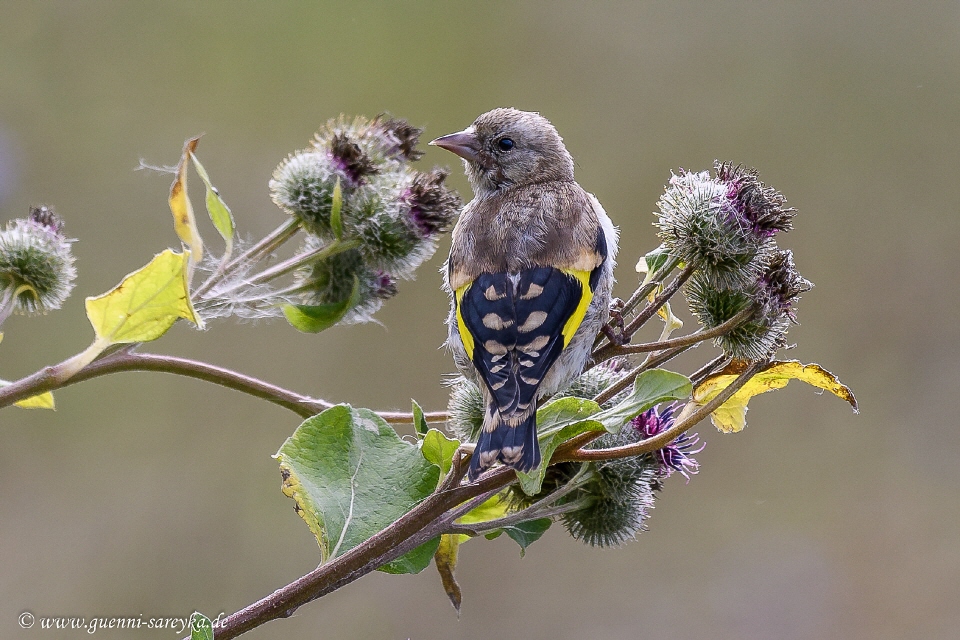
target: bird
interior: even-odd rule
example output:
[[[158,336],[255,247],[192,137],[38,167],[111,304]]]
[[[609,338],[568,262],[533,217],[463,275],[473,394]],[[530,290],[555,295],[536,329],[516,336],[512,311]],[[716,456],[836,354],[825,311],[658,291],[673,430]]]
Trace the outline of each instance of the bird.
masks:
[[[535,422],[538,400],[563,389],[584,370],[600,327],[608,321],[619,233],[595,196],[583,189],[574,179],[574,163],[554,125],[539,113],[499,107],[482,114],[465,130],[434,139],[430,144],[460,155],[475,196],[463,209],[454,228],[450,253],[443,269],[445,288],[451,297],[447,345],[460,372],[477,383],[484,400],[483,424],[467,471],[471,481],[498,462],[521,472],[530,472],[542,463]]]

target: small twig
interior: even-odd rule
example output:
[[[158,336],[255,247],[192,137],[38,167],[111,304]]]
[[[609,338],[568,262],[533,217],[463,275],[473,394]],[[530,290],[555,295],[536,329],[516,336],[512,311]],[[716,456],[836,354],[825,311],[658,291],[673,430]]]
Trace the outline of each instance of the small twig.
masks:
[[[723,323],[710,329],[702,329],[689,335],[657,342],[622,345],[609,344],[593,353],[594,362],[598,363],[619,356],[639,353],[660,351],[679,347],[692,346],[701,342],[722,336],[754,315],[755,311],[752,307],[743,310]]]
[[[289,259],[250,277],[244,284],[251,285],[261,284],[287,274],[299,268],[333,256],[359,246],[361,241],[355,239],[350,240],[335,240],[326,245],[305,253],[296,255]]]
[[[641,373],[647,370],[658,366],[672,359],[687,350],[693,345],[687,345],[652,354],[640,365],[631,370],[609,386],[602,392],[593,398],[593,401],[602,404],[606,402],[628,387],[636,378]]]
[[[231,260],[221,269],[210,275],[207,279],[193,294],[194,298],[198,299],[210,290],[215,284],[234,271],[245,262],[251,262],[256,260],[261,256],[272,252],[296,234],[300,227],[300,221],[292,216],[273,231],[242,253]]]
[[[694,272],[696,270],[694,265],[689,265],[668,285],[654,299],[650,304],[637,314],[637,315],[627,326],[624,331],[625,338],[630,339],[636,331],[646,323],[679,289]]]
[[[695,387],[697,386],[716,369],[728,359],[727,354],[721,354],[706,364],[690,376],[691,383]]]
[[[414,422],[414,417],[412,413],[404,412],[381,411],[377,414],[387,422],[393,424],[409,424]],[[423,412],[424,419],[429,423],[446,422],[449,418],[449,414],[444,411],[438,411],[434,412]]]
[[[590,499],[582,499],[548,508],[541,509],[535,513],[528,513],[529,509],[525,509],[512,515],[497,519],[468,525],[452,524],[443,532],[447,534],[461,534],[471,536],[483,535],[499,529],[509,528],[533,520],[551,518],[584,508]]]
[[[575,476],[557,490],[527,507],[503,517],[487,521],[468,524],[451,524],[452,529],[445,533],[462,533],[468,535],[477,535],[497,529],[515,525],[526,521],[558,515],[580,508],[584,505],[573,505],[567,504],[550,507],[559,500],[583,486],[583,479],[587,473],[584,467]]]
[[[651,278],[650,280],[638,287],[630,297],[618,311],[621,317],[625,316],[632,312],[640,303],[644,299],[653,291],[662,284],[662,282],[671,271],[679,264],[679,260],[675,258],[670,258]],[[594,344],[594,348],[598,348],[604,336],[598,336],[597,340]],[[615,328],[614,320],[606,325],[611,330]]]

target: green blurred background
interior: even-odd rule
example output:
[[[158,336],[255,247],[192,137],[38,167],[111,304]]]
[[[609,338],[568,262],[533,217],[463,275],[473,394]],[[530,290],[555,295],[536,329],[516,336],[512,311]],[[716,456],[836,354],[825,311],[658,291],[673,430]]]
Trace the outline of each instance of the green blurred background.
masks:
[[[645,534],[619,550],[591,550],[554,528],[521,559],[511,540],[470,542],[461,552],[462,615],[450,608],[433,567],[416,576],[371,575],[247,637],[372,638],[954,638],[960,625],[960,433],[958,423],[957,167],[960,160],[960,6],[956,2],[742,3],[255,3],[15,2],[0,3],[0,219],[24,216],[30,203],[52,203],[64,217],[78,257],[78,288],[63,310],[40,318],[13,317],[4,325],[0,377],[12,380],[77,352],[92,339],[81,304],[176,241],[166,203],[170,176],[134,170],[138,163],[175,164],[184,138],[206,132],[198,153],[247,234],[261,236],[283,219],[266,194],[273,167],[330,116],[390,111],[426,128],[425,139],[460,129],[497,105],[540,111],[555,123],[576,159],[579,182],[598,196],[622,231],[619,295],[632,291],[635,259],[656,244],[651,213],[671,170],[709,168],[715,158],[752,164],[800,210],[795,231],[780,239],[816,288],[803,298],[792,357],[822,363],[856,390],[863,414],[799,384],[754,401],[745,433],[726,436],[703,424],[702,472],[687,484],[676,476],[668,482]],[[274,453],[299,422],[292,414],[219,387],[159,374],[135,373],[92,381],[58,392],[58,411],[0,411],[0,634],[2,638],[40,637],[44,631],[19,629],[18,614],[116,616],[233,612],[315,567],[318,546],[283,494]],[[446,406],[441,377],[454,367],[441,346],[447,302],[437,274],[447,243],[371,324],[302,336],[284,324],[213,323],[203,334],[181,324],[151,348],[235,368],[303,392],[371,408],[404,409],[412,396],[430,410]],[[470,190],[454,157],[431,147],[422,163],[451,165],[454,185],[468,198]],[[97,637],[173,638],[173,632],[101,632]],[[705,347],[677,365],[687,371],[713,354]]]

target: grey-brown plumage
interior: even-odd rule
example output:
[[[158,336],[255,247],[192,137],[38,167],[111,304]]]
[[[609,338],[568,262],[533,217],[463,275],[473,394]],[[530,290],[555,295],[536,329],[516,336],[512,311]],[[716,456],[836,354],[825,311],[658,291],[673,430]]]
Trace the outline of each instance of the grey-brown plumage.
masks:
[[[461,156],[476,197],[466,205],[453,232],[453,242],[446,270],[446,282],[452,295],[448,343],[460,371],[478,381],[487,407],[484,424],[470,467],[471,478],[498,461],[525,472],[541,463],[535,428],[536,399],[564,387],[582,371],[599,328],[608,315],[618,234],[595,197],[583,190],[574,180],[573,162],[554,126],[539,114],[509,109],[495,109],[480,116],[470,128],[431,142]]]

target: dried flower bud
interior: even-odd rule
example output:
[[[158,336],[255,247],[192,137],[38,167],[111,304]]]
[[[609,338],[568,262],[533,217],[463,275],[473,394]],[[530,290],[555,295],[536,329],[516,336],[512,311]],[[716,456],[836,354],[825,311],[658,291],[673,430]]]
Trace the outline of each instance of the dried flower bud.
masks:
[[[423,130],[410,125],[406,120],[393,118],[382,120],[378,117],[374,122],[374,127],[382,131],[382,145],[390,154],[401,155],[409,161],[418,161],[424,154],[416,148]]]
[[[792,230],[792,220],[795,215],[795,208],[784,208],[785,200],[784,196],[773,188],[766,187],[759,179],[757,170],[726,162],[717,161],[714,165],[718,180],[726,184],[728,188],[727,197],[732,208],[743,225],[749,228],[752,233],[761,237],[769,237],[780,231],[786,232]]]
[[[791,322],[796,322],[794,304],[801,294],[813,286],[796,271],[790,251],[775,249],[766,254],[758,275],[752,283],[729,287],[717,286],[708,276],[698,272],[693,275],[684,290],[691,310],[705,327],[712,328],[732,318],[745,309],[753,307],[757,310],[753,317],[715,340],[726,354],[736,358],[755,360],[766,358],[785,345],[785,337]]]
[[[462,205],[462,201],[457,193],[442,184],[450,173],[443,169],[435,168],[427,173],[417,173],[401,197],[408,207],[407,214],[423,237],[430,237],[449,231]]]
[[[343,133],[333,135],[330,144],[330,153],[335,165],[345,175],[347,183],[353,186],[361,185],[365,177],[378,173],[379,169],[374,163],[370,157],[365,154],[358,144],[352,141]]]
[[[70,241],[62,236],[63,221],[48,206],[32,207],[29,219],[19,219],[8,222],[5,229],[0,232],[0,308],[0,322],[12,311],[27,314],[45,313],[50,310],[58,309],[70,294],[76,274]]]
[[[796,324],[796,312],[794,305],[799,298],[800,294],[808,291],[813,287],[812,283],[801,276],[794,264],[792,251],[777,249],[771,255],[766,267],[760,278],[760,292],[765,298],[762,302],[764,316],[770,319],[785,317]]]
[[[319,151],[329,151],[335,138],[343,138],[357,145],[361,151],[379,171],[388,171],[417,159],[422,155],[416,148],[421,130],[411,126],[405,120],[377,118],[371,121],[363,117],[357,117],[350,121],[343,116],[337,119],[331,119],[318,131],[312,145]]]

